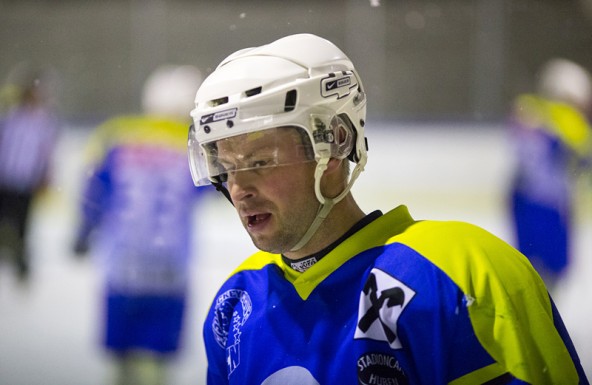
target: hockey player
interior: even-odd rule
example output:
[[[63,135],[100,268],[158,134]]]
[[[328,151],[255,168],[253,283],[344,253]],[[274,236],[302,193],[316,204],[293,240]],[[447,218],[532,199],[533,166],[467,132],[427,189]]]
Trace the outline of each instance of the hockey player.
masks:
[[[589,165],[592,152],[592,133],[586,116],[592,106],[592,84],[590,76],[582,66],[565,59],[554,58],[544,65],[539,75],[538,89],[535,94],[524,94],[517,97],[510,123],[511,140],[516,156],[516,166],[510,188],[510,206],[518,249],[529,258],[552,292],[558,281],[563,277],[572,257],[572,217],[575,188],[579,177]]]
[[[34,202],[50,185],[54,151],[59,139],[61,124],[56,112],[53,98],[50,72],[31,69],[28,64],[22,63],[13,70],[2,93],[14,97],[13,101],[9,100],[7,117],[0,122],[0,247],[7,246],[13,255],[18,278],[22,281],[27,281],[30,275],[31,259],[29,253],[28,237],[31,227]]]
[[[75,247],[79,254],[89,249],[98,258],[105,282],[104,343],[114,360],[116,370],[114,384],[161,385],[167,384],[167,363],[178,350],[183,328],[190,269],[190,240],[194,211],[190,209],[196,201],[197,193],[189,172],[186,142],[188,121],[193,99],[202,77],[196,68],[189,66],[162,66],[148,78],[144,88],[143,103],[144,115],[115,117],[102,124],[94,133],[89,144],[90,168],[82,203],[82,216]]]
[[[515,249],[483,229],[463,222],[415,221],[403,205],[383,214],[378,210],[365,215],[349,190],[366,163],[367,149],[364,133],[366,94],[352,62],[333,43],[308,33],[285,37],[267,45],[239,51],[227,57],[203,83],[197,93],[189,139],[189,154],[195,184],[213,184],[228,195],[253,242],[260,250],[235,269],[217,293],[204,324],[204,338],[208,361],[207,384],[275,385],[350,384],[587,384],[580,362],[561,319],[543,283],[526,258]]]

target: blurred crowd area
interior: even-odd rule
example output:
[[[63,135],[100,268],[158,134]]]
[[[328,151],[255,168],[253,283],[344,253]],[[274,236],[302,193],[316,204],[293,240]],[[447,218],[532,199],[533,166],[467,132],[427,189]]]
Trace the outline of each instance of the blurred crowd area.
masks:
[[[277,2],[267,0],[241,1],[134,0],[116,1],[22,1],[0,0],[0,74],[7,74],[17,62],[28,61],[53,69],[59,78],[61,112],[69,119],[99,119],[141,108],[139,101],[143,81],[153,69],[164,63],[188,63],[198,66],[206,76],[228,53],[247,46],[256,46],[288,34],[308,32],[328,38],[347,52],[356,65],[372,98],[369,107],[369,116],[377,118],[413,120],[500,120],[516,94],[531,89],[535,83],[534,72],[548,59],[555,56],[566,57],[587,66],[592,66],[592,20],[590,0],[557,1],[553,0],[482,0],[478,1],[388,0],[345,0]]]

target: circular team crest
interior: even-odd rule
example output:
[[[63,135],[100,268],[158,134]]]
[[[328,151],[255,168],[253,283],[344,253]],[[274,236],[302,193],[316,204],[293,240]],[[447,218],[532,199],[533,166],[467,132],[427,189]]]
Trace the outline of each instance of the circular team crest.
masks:
[[[219,346],[223,348],[227,347],[230,330],[238,330],[246,321],[249,317],[252,311],[252,303],[249,295],[246,291],[238,289],[231,289],[221,294],[216,300],[214,312],[214,318],[212,324],[212,329],[216,340]]]

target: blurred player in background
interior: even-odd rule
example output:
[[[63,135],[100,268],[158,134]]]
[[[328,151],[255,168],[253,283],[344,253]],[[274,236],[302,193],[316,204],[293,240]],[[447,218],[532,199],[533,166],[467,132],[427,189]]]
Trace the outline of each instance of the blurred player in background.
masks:
[[[35,69],[24,63],[14,68],[2,90],[2,106],[7,109],[6,116],[0,122],[0,247],[7,247],[15,264],[19,278],[24,281],[30,276],[30,259],[27,238],[30,229],[31,209],[35,198],[49,185],[53,154],[59,135],[59,122],[52,99],[52,79],[50,72]]]
[[[510,204],[517,246],[531,261],[551,290],[563,275],[572,257],[572,232],[574,192],[578,179],[590,164],[592,138],[588,118],[592,101],[592,87],[589,73],[578,64],[564,59],[555,58],[547,62],[539,73],[537,94],[520,95],[516,100],[510,126],[512,144],[515,150],[516,167],[510,189]]]
[[[178,351],[187,301],[191,250],[190,234],[194,231],[193,221],[195,200],[201,192],[192,184],[187,159],[186,143],[190,111],[196,91],[201,81],[201,74],[195,67],[167,65],[157,69],[146,81],[143,93],[143,115],[115,117],[99,126],[89,142],[90,166],[87,183],[82,200],[82,216],[75,247],[78,255],[90,248],[99,260],[105,283],[105,318],[104,343],[115,359],[117,369],[115,384],[122,385],[167,384],[166,362]]]

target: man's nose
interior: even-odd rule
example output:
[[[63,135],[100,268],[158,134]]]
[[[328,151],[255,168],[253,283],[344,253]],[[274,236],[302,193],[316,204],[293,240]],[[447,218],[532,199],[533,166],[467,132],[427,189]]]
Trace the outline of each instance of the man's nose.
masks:
[[[248,170],[242,170],[240,171],[233,171],[228,174],[228,184],[229,190],[232,200],[237,202],[241,200],[247,199],[255,195],[254,173]]]

